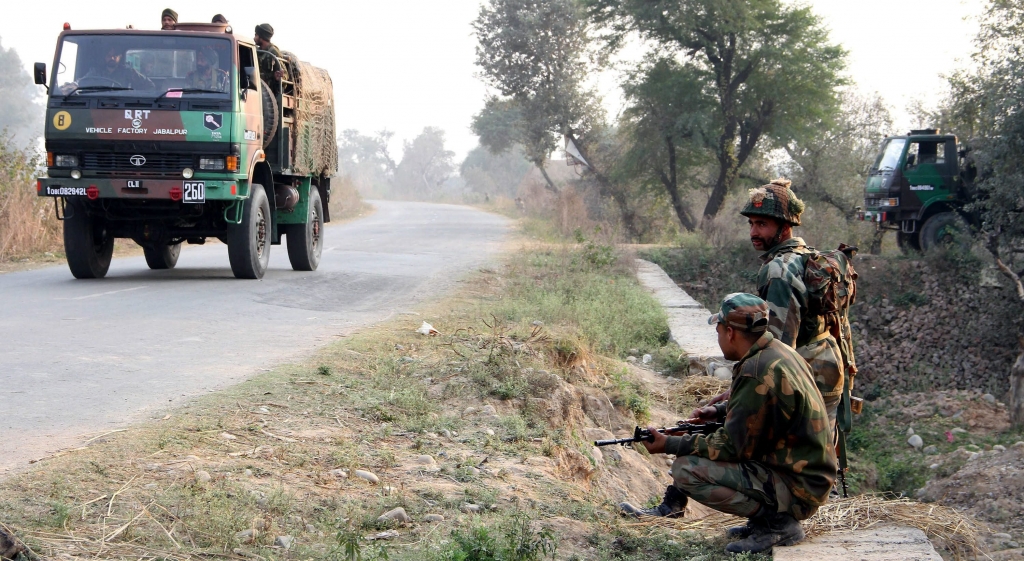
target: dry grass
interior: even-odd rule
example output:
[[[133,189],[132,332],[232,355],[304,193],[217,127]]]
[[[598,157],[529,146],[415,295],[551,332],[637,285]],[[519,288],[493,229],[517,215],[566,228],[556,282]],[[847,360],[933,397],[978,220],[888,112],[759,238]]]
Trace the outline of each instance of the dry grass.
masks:
[[[61,227],[54,214],[52,199],[38,197],[35,190],[34,177],[38,163],[35,155],[16,147],[5,138],[0,138],[0,262],[13,258],[50,251],[58,251],[61,247]]]
[[[984,530],[977,522],[954,509],[938,505],[921,503],[905,498],[894,498],[870,494],[832,501],[817,510],[815,515],[803,523],[807,536],[812,537],[847,530],[859,530],[886,525],[908,526],[922,530],[928,537],[950,551],[956,559],[972,559],[982,554],[978,546],[979,533]],[[647,518],[629,526],[638,527],[661,527],[679,531],[721,532],[730,527],[743,524],[744,519],[724,514],[716,514],[699,519],[683,519]]]

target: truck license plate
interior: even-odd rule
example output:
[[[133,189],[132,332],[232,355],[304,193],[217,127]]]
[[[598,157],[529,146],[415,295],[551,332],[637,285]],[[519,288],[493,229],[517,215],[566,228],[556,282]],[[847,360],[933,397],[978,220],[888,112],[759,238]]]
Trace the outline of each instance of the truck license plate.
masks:
[[[131,189],[142,189],[143,185],[141,180],[126,180],[126,188]]]
[[[183,203],[201,203],[205,202],[205,182],[200,181],[198,182],[183,182]]]

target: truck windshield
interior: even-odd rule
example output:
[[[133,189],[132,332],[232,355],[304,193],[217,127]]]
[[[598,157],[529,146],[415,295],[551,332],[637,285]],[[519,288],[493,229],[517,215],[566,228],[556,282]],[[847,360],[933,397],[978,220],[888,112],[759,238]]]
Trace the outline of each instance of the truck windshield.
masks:
[[[901,156],[907,140],[903,138],[891,138],[886,140],[872,168],[872,171],[887,171],[895,169]]]
[[[55,96],[68,97],[74,96],[135,97],[145,96],[225,98],[231,88],[232,48],[230,40],[208,37],[165,36],[133,34],[129,35],[66,35],[59,47],[59,62],[53,69],[51,93]]]

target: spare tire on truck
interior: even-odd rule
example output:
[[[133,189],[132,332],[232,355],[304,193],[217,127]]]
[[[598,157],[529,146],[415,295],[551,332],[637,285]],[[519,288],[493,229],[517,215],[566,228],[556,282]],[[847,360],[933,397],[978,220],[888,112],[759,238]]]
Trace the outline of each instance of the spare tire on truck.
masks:
[[[280,113],[280,109],[275,94],[267,83],[263,80],[261,84],[262,98],[263,124],[263,148],[267,147],[275,137],[279,123]]]

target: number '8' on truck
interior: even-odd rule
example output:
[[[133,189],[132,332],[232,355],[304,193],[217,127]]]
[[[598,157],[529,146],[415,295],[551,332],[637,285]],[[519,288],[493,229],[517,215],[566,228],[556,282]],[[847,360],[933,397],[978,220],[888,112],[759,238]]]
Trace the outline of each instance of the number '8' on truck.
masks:
[[[329,221],[330,178],[338,171],[332,84],[327,72],[285,54],[274,62],[287,71],[283,80],[261,81],[257,58],[263,55],[251,41],[234,36],[228,24],[179,24],[175,31],[111,30],[72,31],[67,24],[59,37],[51,72],[42,62],[35,65],[35,82],[48,88],[45,134],[47,174],[37,182],[38,196],[54,197],[57,216],[63,221],[65,250],[70,271],[77,278],[102,278],[108,272],[115,238],[132,239],[142,247],[151,269],[170,269],[176,264],[182,243],[201,244],[213,237],[227,244],[231,270],[237,278],[260,279],[267,269],[271,246],[285,241],[293,270],[315,271],[321,258],[324,223]]]

